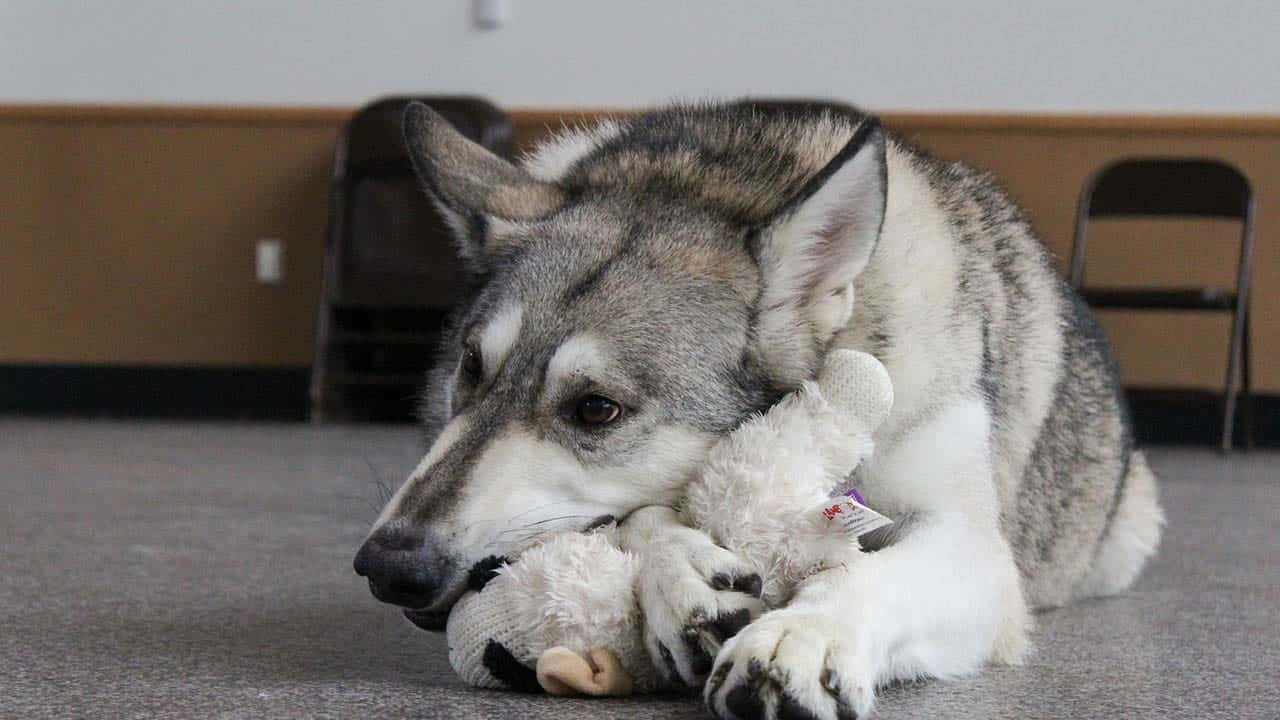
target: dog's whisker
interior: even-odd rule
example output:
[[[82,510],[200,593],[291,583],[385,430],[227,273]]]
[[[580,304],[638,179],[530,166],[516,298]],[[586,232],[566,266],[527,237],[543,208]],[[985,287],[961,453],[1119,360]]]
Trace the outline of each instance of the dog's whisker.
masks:
[[[552,522],[577,519],[586,520],[592,519],[592,516],[577,514],[549,518],[522,526],[505,530],[498,533],[493,540],[485,544],[484,550],[487,551],[501,544],[510,543],[523,545],[545,536],[549,536],[561,530],[561,528],[552,528],[538,527]]]
[[[367,455],[363,459],[369,475],[368,485],[373,487],[376,498],[372,500],[366,499],[372,513],[378,514],[395,493],[389,484],[383,479],[377,468]]]
[[[567,515],[550,518],[528,524],[524,527],[532,527],[545,524],[551,522],[570,519],[588,519],[590,516],[578,514],[573,514],[571,515]]]
[[[513,516],[511,519],[513,521],[517,520],[531,513],[560,505],[568,504],[569,501],[552,501],[554,502],[545,503],[541,505],[535,506]]]
[[[358,502],[362,504],[367,505],[369,509],[376,512],[377,508],[369,501],[367,494],[361,493],[356,493],[352,494],[341,494],[337,496],[340,499],[345,501]]]
[[[566,520],[579,519],[589,519],[589,516],[578,514],[573,514],[549,518],[499,532],[499,536],[511,533],[526,531],[548,523]],[[542,530],[534,530],[539,533]]]

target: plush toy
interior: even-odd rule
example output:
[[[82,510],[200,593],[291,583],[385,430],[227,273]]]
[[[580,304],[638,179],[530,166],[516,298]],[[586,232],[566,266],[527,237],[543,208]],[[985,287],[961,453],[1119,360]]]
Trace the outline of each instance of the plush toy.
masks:
[[[782,605],[798,581],[819,570],[856,558],[858,535],[887,520],[852,499],[830,496],[872,451],[872,433],[886,417],[892,403],[892,387],[883,365],[866,353],[838,350],[831,354],[817,382],[808,382],[763,415],[753,416],[712,448],[702,473],[688,488],[680,511],[685,523],[702,531],[752,565],[762,578],[761,598],[766,608]],[[451,612],[447,624],[450,663],[465,682],[474,686],[546,691],[553,694],[623,695],[657,689],[664,681],[654,668],[644,644],[643,619],[635,597],[640,560],[618,547],[618,527],[611,525],[583,533],[558,533],[522,553],[516,562],[483,570]]]

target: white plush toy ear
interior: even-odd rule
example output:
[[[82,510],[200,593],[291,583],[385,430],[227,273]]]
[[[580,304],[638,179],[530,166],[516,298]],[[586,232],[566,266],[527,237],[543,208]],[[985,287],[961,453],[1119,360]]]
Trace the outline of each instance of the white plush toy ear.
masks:
[[[684,518],[759,571],[764,584],[762,598],[767,607],[777,607],[788,599],[796,583],[818,570],[855,558],[859,547],[857,537],[834,528],[822,512],[832,493],[874,451],[873,433],[888,415],[893,401],[892,383],[883,365],[869,354],[846,350],[831,351],[817,381],[807,381],[762,415],[752,417],[712,447],[700,475],[688,486],[682,510]]]
[[[870,354],[849,350],[839,349],[829,353],[818,379],[819,390],[828,403],[846,417],[855,419],[871,433],[882,424],[891,411],[894,397],[892,383],[887,370],[882,363]]]
[[[817,349],[848,321],[853,308],[853,281],[866,267],[877,244],[885,212],[887,193],[886,141],[878,119],[866,117],[843,148],[755,236],[752,249],[760,266],[764,285],[758,308],[757,336],[759,349],[775,376],[794,385],[810,376]]]

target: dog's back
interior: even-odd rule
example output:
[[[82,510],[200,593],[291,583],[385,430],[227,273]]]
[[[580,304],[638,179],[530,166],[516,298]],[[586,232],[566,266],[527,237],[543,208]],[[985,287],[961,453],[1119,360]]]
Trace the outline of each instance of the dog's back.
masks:
[[[1052,259],[1020,211],[990,177],[962,164],[945,162],[900,142],[889,144],[889,205],[877,253],[856,285],[854,318],[837,342],[877,354],[892,372],[899,401],[892,423],[882,432],[882,443],[891,443],[922,417],[957,394],[978,394],[988,406],[992,424],[990,438],[1002,529],[1014,552],[1028,601],[1034,606],[1058,605],[1080,596],[1112,593],[1129,585],[1157,545],[1163,518],[1156,501],[1155,479],[1134,445],[1129,413],[1110,346],[1094,315],[1055,270]]]

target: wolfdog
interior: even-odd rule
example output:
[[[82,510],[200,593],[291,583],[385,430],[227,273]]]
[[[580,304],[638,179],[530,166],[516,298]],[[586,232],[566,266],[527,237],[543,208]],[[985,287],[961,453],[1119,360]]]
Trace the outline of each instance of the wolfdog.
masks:
[[[455,319],[423,404],[430,449],[382,511],[354,564],[379,599],[400,605],[420,627],[437,628],[477,567],[492,567],[551,532],[619,520],[627,547],[645,562],[639,596],[653,660],[672,682],[698,688],[717,718],[850,718],[871,710],[876,686],[899,679],[958,676],[990,662],[1017,663],[1027,647],[1031,610],[1128,588],[1158,544],[1163,520],[1154,476],[1136,448],[1109,344],[1086,306],[1061,279],[1023,214],[984,173],[940,160],[889,135],[875,117],[845,106],[744,102],[678,105],[559,133],[515,165],[467,140],[423,104],[407,109],[404,134],[420,179],[453,230],[477,290]],[[785,605],[762,613],[739,559],[677,519],[683,489],[716,439],[816,374],[832,347],[864,350],[884,362],[895,386],[895,407],[875,437],[876,451],[851,479],[870,506],[894,519],[893,530],[866,537],[859,556],[804,581]]]

